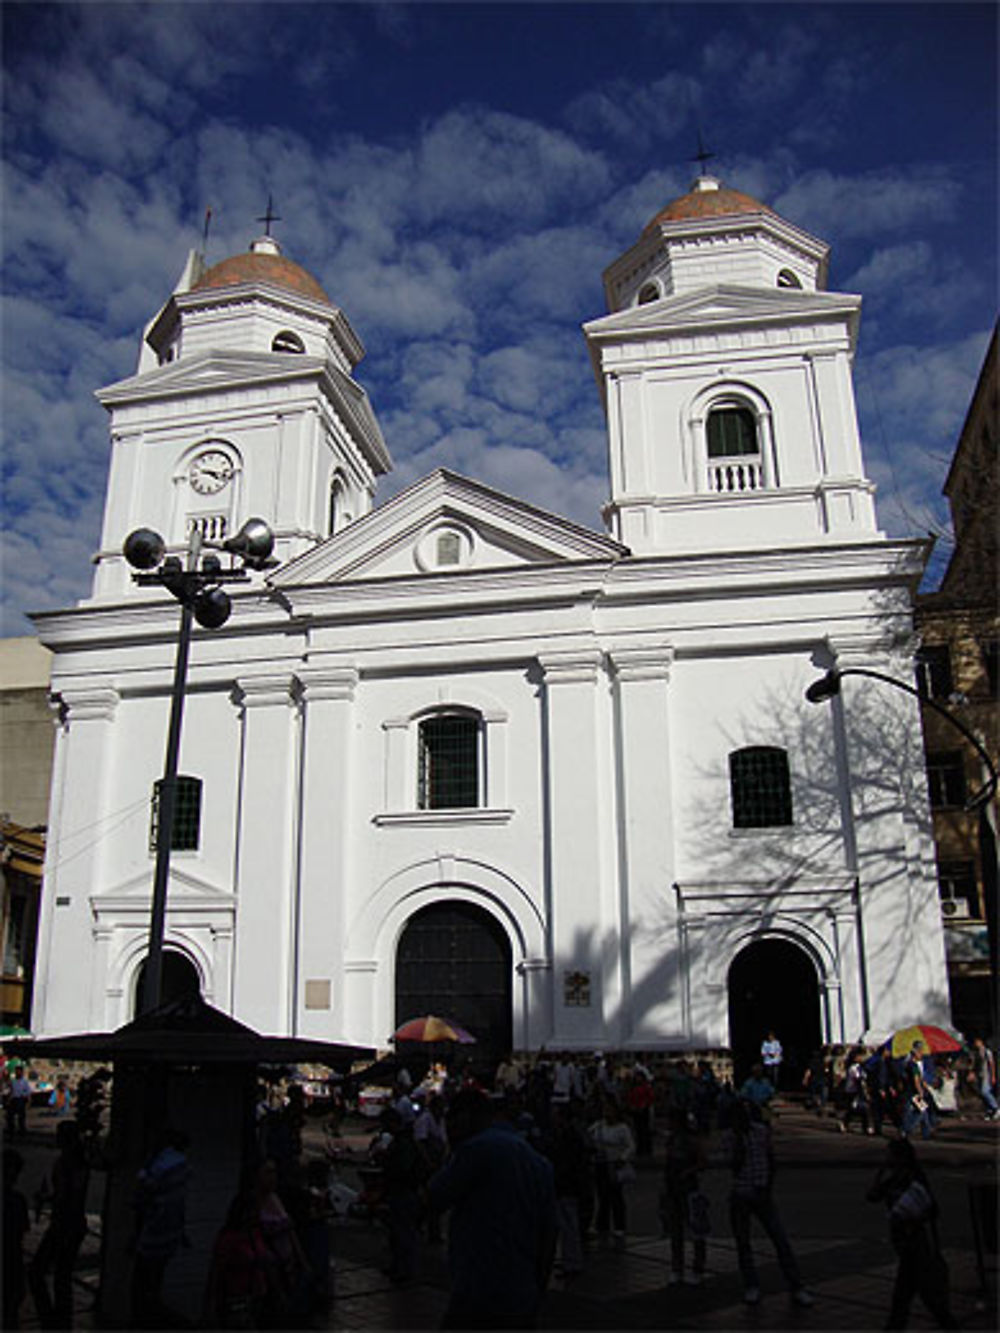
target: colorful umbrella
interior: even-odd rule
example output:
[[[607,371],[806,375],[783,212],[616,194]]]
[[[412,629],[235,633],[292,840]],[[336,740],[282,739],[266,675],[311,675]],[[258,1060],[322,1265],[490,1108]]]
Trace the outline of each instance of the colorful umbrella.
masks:
[[[409,1041],[427,1043],[446,1041],[467,1044],[475,1043],[476,1039],[456,1023],[448,1019],[433,1015],[428,1015],[407,1021],[393,1033],[392,1040],[396,1042]]]
[[[960,1051],[963,1044],[942,1028],[930,1025],[918,1024],[897,1030],[890,1038],[892,1055],[896,1057],[908,1054],[916,1041],[922,1043],[924,1055],[929,1054]]]

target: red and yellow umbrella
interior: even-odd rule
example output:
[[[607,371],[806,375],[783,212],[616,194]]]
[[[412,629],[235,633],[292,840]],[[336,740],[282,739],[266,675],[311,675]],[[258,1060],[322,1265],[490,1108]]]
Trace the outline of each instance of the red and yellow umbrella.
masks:
[[[463,1044],[473,1044],[477,1039],[452,1020],[434,1015],[427,1015],[409,1020],[400,1026],[393,1035],[392,1040],[398,1043],[406,1041],[429,1043],[445,1041]]]
[[[897,1030],[889,1040],[891,1044],[891,1054],[896,1057],[908,1054],[916,1042],[921,1042],[923,1049],[921,1054],[930,1054],[956,1052],[962,1049],[961,1042],[942,1028],[931,1025],[917,1024]]]

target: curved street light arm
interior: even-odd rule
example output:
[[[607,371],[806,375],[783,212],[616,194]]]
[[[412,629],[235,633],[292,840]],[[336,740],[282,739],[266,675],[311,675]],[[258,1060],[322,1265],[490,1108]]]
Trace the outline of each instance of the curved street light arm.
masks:
[[[989,774],[988,781],[965,804],[966,813],[977,810],[993,797],[998,785],[998,773],[993,761],[979,740],[963,722],[949,710],[930,698],[923,696],[916,688],[905,682],[872,669],[857,667],[846,667],[842,669],[833,668],[808,688],[805,695],[810,702],[819,702],[840,692],[840,681],[843,677],[853,675],[869,677],[894,687],[914,697],[943,717],[964,736],[967,741],[973,746]]]

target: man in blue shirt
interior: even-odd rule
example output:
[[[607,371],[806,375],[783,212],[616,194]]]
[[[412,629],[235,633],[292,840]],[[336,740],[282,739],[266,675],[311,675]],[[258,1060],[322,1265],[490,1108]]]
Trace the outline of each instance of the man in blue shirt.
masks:
[[[519,1135],[513,1123],[495,1115],[490,1099],[476,1090],[459,1092],[448,1110],[447,1127],[454,1154],[429,1183],[430,1206],[437,1212],[450,1211],[448,1251],[452,1290],[442,1327],[466,1329],[534,1329],[554,1257],[557,1232],[557,1209],[552,1166]]]

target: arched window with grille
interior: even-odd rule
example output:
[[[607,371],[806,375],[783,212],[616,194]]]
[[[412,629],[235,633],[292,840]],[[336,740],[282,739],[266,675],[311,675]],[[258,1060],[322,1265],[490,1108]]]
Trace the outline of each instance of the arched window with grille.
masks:
[[[790,773],[787,752],[780,747],[752,746],[732,752],[729,756],[729,766],[733,828],[761,828],[791,825],[793,821]]]
[[[425,810],[476,808],[481,804],[481,720],[476,713],[450,711],[431,715],[420,721],[418,735],[418,807]]]

